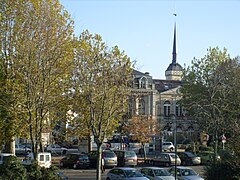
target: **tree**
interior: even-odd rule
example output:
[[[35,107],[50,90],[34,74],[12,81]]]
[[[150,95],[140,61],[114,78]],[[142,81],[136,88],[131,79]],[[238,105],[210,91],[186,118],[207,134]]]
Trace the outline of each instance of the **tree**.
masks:
[[[136,140],[136,141],[141,143],[142,145],[143,150],[144,158],[146,161],[146,157],[145,144],[150,142],[152,139],[151,135],[160,134],[158,131],[159,131],[159,128],[157,123],[155,119],[146,115],[135,115],[137,116],[133,116],[131,120],[129,122],[125,127],[125,131],[128,133],[131,138],[131,139]]]
[[[19,95],[19,83],[16,79],[17,75],[17,69],[15,64],[16,60],[16,50],[17,38],[16,36],[17,28],[15,28],[17,25],[18,9],[23,9],[23,5],[18,1],[10,1],[4,0],[0,2],[0,37],[1,41],[0,46],[1,51],[0,52],[1,85],[0,96],[0,109],[1,113],[0,117],[1,123],[1,144],[6,143],[5,149],[6,151],[14,153],[14,148],[13,144],[14,138],[16,134],[20,135],[23,130],[25,125],[20,117],[22,116],[22,110],[21,105],[20,107],[18,103]]]
[[[218,141],[220,136],[223,132],[228,126],[228,124],[232,122],[233,118],[228,116],[229,113],[234,114],[231,108],[233,107],[232,100],[233,94],[236,90],[233,85],[229,83],[229,77],[234,82],[237,77],[231,78],[232,74],[232,69],[228,67],[230,67],[233,61],[227,53],[227,50],[225,48],[222,52],[217,48],[210,48],[204,58],[198,59],[194,58],[192,62],[192,66],[185,69],[183,77],[183,86],[181,90],[183,94],[183,98],[181,102],[188,112],[188,114],[195,118],[199,122],[200,128],[212,136],[215,144],[215,154],[217,151],[217,147]]]
[[[31,0],[25,1],[19,0],[1,1],[2,28],[1,35],[2,40],[1,53],[1,64],[4,70],[5,88],[5,94],[9,94],[12,98],[11,108],[6,109],[8,107],[6,103],[1,106],[6,110],[14,123],[10,128],[13,133],[9,137],[19,136],[19,132],[23,132],[23,136],[31,138],[33,145],[34,152],[37,152],[42,140],[42,133],[45,130],[49,131],[54,125],[57,115],[61,110],[67,112],[66,101],[69,89],[69,83],[73,58],[73,23],[68,14],[59,3],[58,0]]]
[[[92,36],[88,31],[84,31],[78,39],[79,44],[75,51],[75,66],[76,68],[73,75],[73,87],[74,91],[73,100],[74,104],[73,109],[82,118],[79,118],[79,123],[80,125],[82,120],[87,126],[90,134],[94,136],[94,140],[97,145],[98,153],[99,157],[97,167],[97,179],[101,178],[100,170],[102,145],[105,138],[113,134],[122,118],[122,115],[126,112],[129,89],[128,85],[132,77],[132,66],[129,57],[119,50],[117,46],[110,48],[109,49],[102,40],[101,36],[96,34]]]

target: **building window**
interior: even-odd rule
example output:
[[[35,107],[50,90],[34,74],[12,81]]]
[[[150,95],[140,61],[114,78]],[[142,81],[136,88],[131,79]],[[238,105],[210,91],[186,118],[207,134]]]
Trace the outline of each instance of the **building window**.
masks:
[[[176,116],[178,116],[178,117],[183,115],[182,108],[179,103],[176,103]]]
[[[161,115],[161,105],[160,104],[156,104],[156,113],[158,116]]]
[[[146,89],[147,85],[147,81],[145,77],[142,77],[140,80],[140,88],[145,89]]]
[[[142,99],[139,101],[139,105],[138,109],[139,111],[139,115],[145,115],[145,103],[143,99]]]
[[[170,101],[165,101],[164,104],[164,116],[170,116],[170,111],[171,105]]]

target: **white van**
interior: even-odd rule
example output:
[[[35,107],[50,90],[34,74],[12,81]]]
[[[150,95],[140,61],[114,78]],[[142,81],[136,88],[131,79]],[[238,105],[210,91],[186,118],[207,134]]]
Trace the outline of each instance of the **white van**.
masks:
[[[45,152],[41,152],[37,154],[37,156],[36,160],[38,161],[38,165],[42,167],[49,168],[50,168],[51,164],[51,153]],[[22,164],[27,166],[32,164],[33,160],[34,160],[33,153],[29,153],[22,161]]]

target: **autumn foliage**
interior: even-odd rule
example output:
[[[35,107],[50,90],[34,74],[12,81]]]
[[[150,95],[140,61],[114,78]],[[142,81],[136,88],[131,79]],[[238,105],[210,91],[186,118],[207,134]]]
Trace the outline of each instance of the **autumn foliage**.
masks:
[[[158,134],[159,128],[157,122],[154,118],[150,116],[139,115],[137,116],[133,116],[131,120],[127,125],[125,128],[125,130],[131,137],[131,139],[135,140],[141,143],[147,143],[151,141],[151,135]]]

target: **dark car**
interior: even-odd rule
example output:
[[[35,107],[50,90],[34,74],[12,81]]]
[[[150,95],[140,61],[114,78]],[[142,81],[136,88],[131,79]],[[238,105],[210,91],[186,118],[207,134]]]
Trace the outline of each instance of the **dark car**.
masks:
[[[117,157],[115,153],[111,150],[103,150],[102,155],[103,160],[104,158],[104,164],[105,168],[109,167],[113,167],[117,166]],[[89,153],[88,154],[90,162],[90,166],[95,168],[97,164],[97,160],[98,156],[97,151],[92,151]]]
[[[177,152],[177,154],[181,160],[181,165],[185,166],[186,165],[197,165],[201,164],[201,158],[198,156],[197,156],[191,152]]]
[[[203,151],[205,152],[200,152],[197,154],[200,158],[201,160],[201,164],[207,165],[208,164],[214,160],[214,152],[208,151]],[[216,160],[219,161],[221,160],[221,157],[218,155],[216,155]]]
[[[137,165],[137,156],[135,152],[130,150],[116,150],[114,151],[117,156],[118,166],[133,166],[133,167]]]
[[[64,158],[60,160],[60,167],[68,167],[76,169],[77,168],[88,168],[90,164],[90,162],[88,156],[88,155],[80,153],[71,153],[73,154],[69,154]]]

